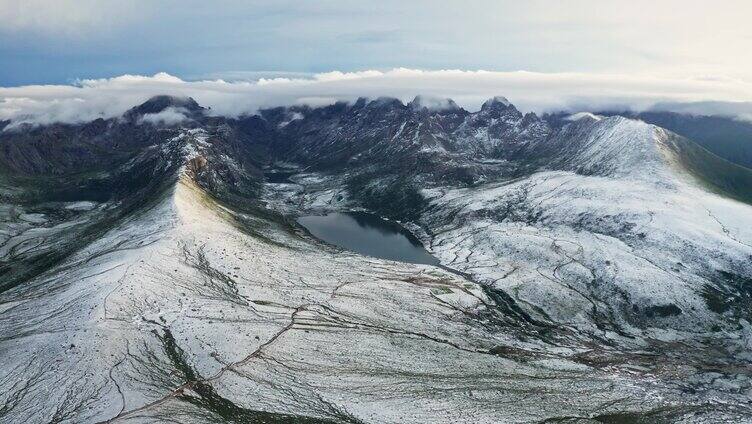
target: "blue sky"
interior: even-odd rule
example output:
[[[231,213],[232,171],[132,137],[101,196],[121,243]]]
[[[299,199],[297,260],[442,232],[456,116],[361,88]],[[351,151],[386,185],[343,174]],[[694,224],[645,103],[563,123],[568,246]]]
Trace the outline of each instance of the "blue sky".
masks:
[[[305,1],[173,0],[0,0],[0,119],[16,122],[78,122],[101,117],[113,117],[156,94],[191,96],[220,115],[252,113],[259,108],[303,103],[319,105],[359,97],[393,96],[407,102],[415,95],[454,99],[465,108],[475,109],[487,98],[503,94],[523,111],[628,109],[643,110],[660,105],[703,113],[724,113],[752,121],[752,24],[752,3],[748,0],[564,0],[463,0],[383,0],[375,1],[333,0]]]
[[[80,78],[99,78],[127,74],[153,75],[161,70],[188,80],[215,77],[253,79],[259,71],[281,71],[305,74],[335,70],[348,71],[402,67],[425,69],[457,69],[511,71],[615,73],[650,73],[663,76],[682,75],[733,78],[748,78],[752,69],[748,46],[752,44],[752,31],[747,21],[752,9],[748,1],[681,2],[676,0],[619,2],[586,0],[555,1],[395,1],[363,2],[339,0],[331,1],[222,1],[0,0],[0,86],[73,82]]]

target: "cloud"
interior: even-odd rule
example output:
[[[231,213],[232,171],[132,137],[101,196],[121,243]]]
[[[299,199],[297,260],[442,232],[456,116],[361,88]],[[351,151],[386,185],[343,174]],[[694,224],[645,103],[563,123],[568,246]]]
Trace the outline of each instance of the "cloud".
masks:
[[[434,69],[446,68],[512,70],[523,69],[544,72],[647,72],[664,75],[729,75],[747,78],[752,74],[752,55],[746,54],[752,37],[752,1],[730,0],[719,2],[677,0],[633,0],[628,2],[593,0],[547,1],[492,0],[464,1],[442,1],[439,8],[431,0],[362,2],[348,0],[304,1],[225,0],[218,2],[191,0],[0,0],[0,85],[66,81],[75,76],[107,76],[168,70],[187,78],[230,70],[268,70],[318,71],[330,69],[385,69],[397,66]]]
[[[304,118],[303,114],[299,112],[292,112],[289,117],[278,125],[281,128],[286,126],[289,124],[294,121],[299,120]]]
[[[523,111],[543,112],[556,110],[579,111],[614,109],[646,110],[657,106],[695,104],[694,113],[702,113],[702,104],[714,106],[704,108],[710,112],[721,110],[717,105],[724,104],[724,114],[749,113],[749,104],[741,102],[752,97],[752,83],[744,80],[696,78],[673,79],[633,75],[570,73],[505,72],[450,70],[431,71],[397,68],[386,71],[334,72],[315,74],[310,77],[263,78],[252,81],[236,81],[212,80],[186,81],[166,73],[159,73],[152,76],[126,75],[103,79],[83,80],[71,85],[40,85],[0,88],[0,119],[21,123],[79,122],[119,116],[128,109],[156,95],[163,94],[192,97],[212,114],[232,117],[255,112],[261,108],[300,104],[318,105],[329,104],[339,100],[351,101],[359,97],[375,98],[389,96],[408,102],[419,94],[430,98],[450,98],[469,110],[477,110],[486,99],[502,94]]]
[[[670,111],[687,114],[696,115],[717,115],[734,117],[740,120],[752,122],[752,102],[733,102],[711,101],[699,101],[701,102],[678,103],[659,103],[652,107],[651,110],[662,111]]]
[[[168,107],[162,111],[157,113],[146,114],[139,119],[140,122],[150,123],[154,125],[174,125],[190,119],[186,115],[187,111],[185,109],[181,108]]]
[[[567,121],[577,121],[583,119],[588,119],[596,121],[599,121],[603,118],[599,115],[596,115],[592,113],[588,112],[579,112],[568,116],[564,119]]]
[[[93,30],[97,31],[111,28],[125,24],[139,16],[143,17],[143,8],[139,9],[134,1],[98,0],[0,0],[0,32],[27,32],[50,35],[77,35]]]
[[[432,111],[438,111],[451,110],[458,107],[452,99],[437,97],[423,95],[419,95],[412,100],[410,104],[413,108],[426,108]]]

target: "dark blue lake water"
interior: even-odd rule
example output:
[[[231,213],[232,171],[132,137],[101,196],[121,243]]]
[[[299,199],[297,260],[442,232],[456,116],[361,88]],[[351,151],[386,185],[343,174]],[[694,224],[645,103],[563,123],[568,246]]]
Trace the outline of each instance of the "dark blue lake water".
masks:
[[[404,262],[435,265],[439,263],[437,259],[427,252],[419,241],[403,227],[395,222],[385,220],[372,214],[356,212],[332,213],[322,216],[307,216],[299,218],[297,222],[304,227],[314,236],[326,242],[351,251],[365,255]]]

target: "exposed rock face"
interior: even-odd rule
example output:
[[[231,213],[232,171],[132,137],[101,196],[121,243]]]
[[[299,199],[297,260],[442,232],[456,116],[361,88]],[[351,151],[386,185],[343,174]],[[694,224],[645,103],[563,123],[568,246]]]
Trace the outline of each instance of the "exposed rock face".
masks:
[[[392,98],[320,107],[273,108],[238,120],[212,117],[192,100],[159,96],[113,120],[2,131],[0,139],[0,422],[441,422],[740,422],[749,420],[752,276],[752,172],[728,163],[667,130],[628,118],[581,115],[551,126],[533,114],[524,115],[503,98],[493,98],[472,114],[450,101],[418,98],[406,105]],[[344,252],[318,242],[293,223],[298,214],[362,208],[403,221],[441,261],[444,268],[391,262]]]
[[[362,166],[374,162],[414,161],[418,157],[436,161],[460,154],[465,158],[477,157],[495,159],[504,158],[519,150],[521,144],[539,142],[549,136],[550,130],[546,122],[531,113],[523,116],[513,105],[494,99],[486,103],[479,112],[469,113],[452,102],[438,107],[421,105],[426,102],[418,97],[406,106],[395,99],[384,98],[371,101],[360,99],[353,104],[338,103],[332,106],[316,109],[302,108],[278,109],[262,112],[262,116],[278,128],[291,154],[286,159],[309,163],[321,169],[348,164]]]
[[[458,143],[475,146],[480,153],[494,157],[511,157],[528,143],[534,143],[547,138],[551,131],[547,123],[538,118],[534,113],[529,113],[523,116],[517,109],[504,98],[493,98],[483,104],[479,112],[471,115],[463,124],[457,133]]]

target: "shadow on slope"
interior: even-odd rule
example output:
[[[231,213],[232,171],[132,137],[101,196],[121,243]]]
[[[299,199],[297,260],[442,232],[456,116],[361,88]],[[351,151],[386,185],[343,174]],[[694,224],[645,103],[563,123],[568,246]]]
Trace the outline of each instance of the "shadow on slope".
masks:
[[[714,154],[687,138],[671,134],[667,139],[666,144],[674,155],[677,162],[706,188],[711,191],[752,205],[752,170],[733,163]]]

